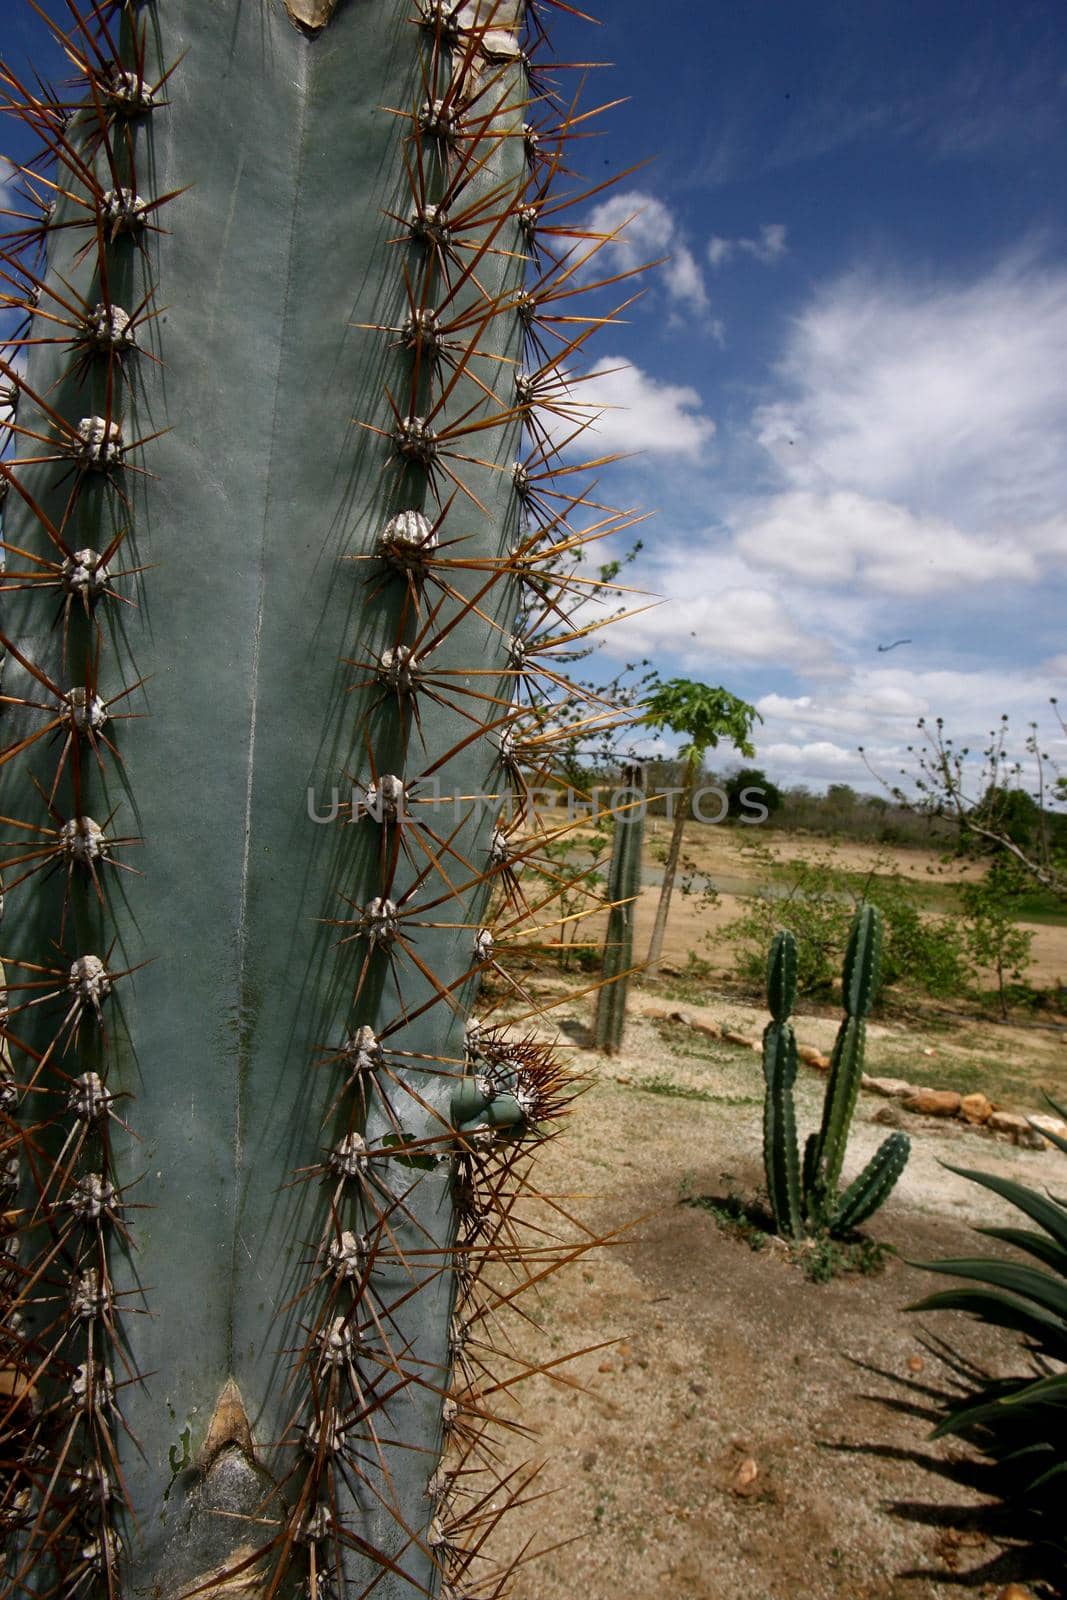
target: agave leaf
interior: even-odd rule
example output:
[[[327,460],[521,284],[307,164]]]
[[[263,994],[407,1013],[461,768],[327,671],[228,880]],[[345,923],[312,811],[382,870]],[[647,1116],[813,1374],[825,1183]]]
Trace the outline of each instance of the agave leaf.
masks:
[[[1067,1153],[1067,1138],[1043,1126],[1039,1126],[1032,1118],[1027,1118],[1030,1124],[1043,1138],[1048,1140],[1062,1151]]]
[[[977,1406],[968,1400],[961,1409],[957,1408],[951,1413],[958,1422],[966,1412],[968,1420],[985,1420],[985,1412],[990,1417],[1012,1415],[1012,1420],[1017,1423],[1029,1411],[1036,1418],[1040,1418],[1048,1406],[1058,1407],[1067,1404],[1067,1373],[1055,1373],[1030,1380],[1023,1378],[992,1384],[983,1390],[983,1398]],[[1040,1447],[1040,1441],[1036,1441],[1034,1448]]]
[[[1047,1231],[1061,1245],[1067,1250],[1067,1209],[1062,1202],[1044,1195],[1033,1189],[997,1175],[970,1169],[963,1169],[945,1163],[946,1170],[977,1183],[1002,1197]]]
[[[910,1311],[924,1311],[936,1309],[961,1310],[977,1316],[984,1321],[1020,1332],[1052,1349],[1054,1354],[1067,1349],[1067,1323],[1035,1306],[994,1289],[960,1288],[940,1291],[905,1308]]]
[[[1031,1254],[1067,1279],[1067,1252],[1043,1235],[1026,1229],[1007,1227],[983,1227],[976,1230],[980,1234],[1003,1241]]]
[[[1032,1491],[1044,1486],[1054,1478],[1067,1473],[1067,1460],[1059,1460],[1055,1465],[1030,1483],[1029,1487]]]
[[[1067,1333],[1067,1284],[1060,1284],[1051,1275],[1016,1262],[1004,1262],[988,1258],[950,1258],[922,1265],[923,1270],[937,1271],[942,1274],[973,1279],[1030,1299],[1052,1313],[1062,1324]]]

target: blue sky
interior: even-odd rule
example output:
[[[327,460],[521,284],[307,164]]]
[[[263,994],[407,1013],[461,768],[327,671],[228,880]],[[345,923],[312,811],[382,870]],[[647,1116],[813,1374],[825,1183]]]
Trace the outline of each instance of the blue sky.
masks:
[[[977,741],[1003,711],[1049,728],[1049,747],[1067,761],[1047,716],[1047,696],[1067,689],[1067,647],[1063,627],[1067,561],[1067,49],[1061,4],[994,0],[748,0],[744,3],[602,0],[599,28],[559,17],[553,30],[562,59],[613,63],[590,76],[585,103],[629,96],[578,151],[591,181],[654,157],[585,210],[595,226],[628,229],[603,255],[614,270],[669,251],[625,324],[601,333],[589,360],[603,368],[629,364],[584,390],[606,404],[590,454],[617,447],[640,452],[604,476],[605,499],[659,510],[642,531],[646,551],[626,576],[664,599],[602,644],[598,672],[644,651],[665,676],[681,673],[723,683],[760,707],[759,758],[779,782],[871,784],[855,748],[864,743],[879,769],[894,777],[918,716],[942,714],[962,741]],[[41,24],[16,3],[5,16],[4,54],[20,71],[26,50],[40,57]]]
[[[601,419],[603,439],[643,451],[610,481],[616,502],[660,507],[633,579],[667,598],[604,652],[647,650],[662,671],[722,682],[761,708],[760,759],[782,781],[870,783],[855,748],[862,743],[892,777],[919,716],[942,714],[961,740],[978,741],[1004,711],[1020,726],[1037,717],[1062,758],[1046,702],[1067,680],[1063,622],[1067,560],[1067,184],[1067,50],[1061,5],[908,0],[694,5],[667,0],[651,14],[634,0],[614,0],[599,29],[568,23],[556,30],[564,58],[612,60],[588,87],[597,98],[632,97],[605,119],[603,149],[582,151],[590,175],[655,156],[597,207],[597,220],[612,227],[636,212],[625,242],[608,247],[619,263],[673,251],[624,327],[600,335],[604,366],[624,357],[633,370],[602,382],[597,397],[630,405]]]

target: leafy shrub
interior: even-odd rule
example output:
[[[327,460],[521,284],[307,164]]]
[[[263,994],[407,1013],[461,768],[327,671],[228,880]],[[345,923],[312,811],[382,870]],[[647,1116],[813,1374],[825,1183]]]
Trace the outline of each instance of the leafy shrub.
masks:
[[[778,928],[789,927],[797,943],[797,992],[818,997],[830,996],[838,974],[838,951],[846,944],[856,907],[864,901],[878,908],[884,918],[883,987],[905,984],[937,997],[960,993],[968,984],[964,937],[956,921],[946,917],[923,917],[908,879],[896,874],[879,872],[886,858],[876,857],[860,890],[853,876],[838,867],[830,853],[782,866],[767,847],[755,846],[748,857],[768,878],[768,889],[762,893],[742,898],[743,911],[724,932],[739,947],[735,963],[739,974],[748,984],[763,984],[767,949]]]

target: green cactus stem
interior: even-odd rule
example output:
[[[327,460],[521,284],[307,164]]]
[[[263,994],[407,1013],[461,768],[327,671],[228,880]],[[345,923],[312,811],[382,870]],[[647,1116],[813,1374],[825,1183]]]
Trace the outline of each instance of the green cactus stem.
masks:
[[[856,913],[844,964],[843,987],[846,1012],[835,1042],[820,1129],[806,1138],[802,1167],[798,1174],[797,1138],[792,1091],[797,1071],[796,1041],[790,1017],[796,998],[797,952],[793,935],[784,929],[773,938],[768,961],[767,1000],[772,1019],[763,1033],[763,1067],[766,1085],[764,1104],[764,1164],[767,1189],[777,1229],[786,1238],[801,1238],[806,1233],[846,1234],[868,1218],[884,1202],[903,1170],[911,1147],[903,1133],[890,1135],[859,1177],[840,1196],[836,1193],[863,1068],[865,1021],[878,982],[881,931],[879,912],[866,904]]]
[[[186,1594],[432,1597],[502,1589],[508,1573],[484,1554],[485,1506],[497,1491],[491,1435],[510,1403],[482,1398],[463,1342],[518,1291],[593,1243],[591,1233],[550,1246],[520,1219],[533,1152],[572,1090],[550,1048],[495,1021],[472,1022],[482,975],[553,915],[543,896],[532,915],[518,877],[537,844],[514,820],[572,732],[553,721],[554,696],[579,692],[554,666],[586,631],[566,620],[583,497],[580,463],[561,465],[539,408],[562,405],[568,367],[603,317],[589,314],[558,357],[543,353],[552,300],[605,240],[569,219],[551,184],[569,165],[573,115],[539,94],[544,28],[514,0],[400,0],[336,9],[329,1],[84,0],[52,24],[81,84],[48,97],[0,68],[3,95],[49,159],[23,168],[1,263],[20,324],[0,352],[0,374],[18,401],[4,455],[0,869],[11,900],[0,946],[8,995],[0,1029],[6,1235],[0,1270],[0,1367],[15,1398],[0,1422],[5,1595],[117,1600]],[[581,211],[591,193],[568,179],[567,200]]]
[[[812,1159],[812,1172],[808,1188],[815,1214],[823,1214],[838,1183],[863,1070],[867,1016],[878,984],[882,931],[881,913],[873,905],[863,904],[854,918],[844,963],[842,988],[845,1013],[833,1048],[821,1124]]]
[[[844,1234],[860,1226],[883,1204],[903,1171],[910,1153],[910,1140],[906,1134],[898,1131],[888,1136],[862,1172],[849,1186],[840,1197],[829,1221],[830,1232]]]
[[[642,856],[645,823],[644,774],[641,766],[634,766],[623,772],[623,787],[615,793],[622,802],[614,807],[614,828],[607,891],[610,906],[601,962],[601,985],[598,991],[594,1027],[594,1047],[606,1054],[617,1054],[622,1045],[630,976],[633,970],[633,939],[637,900],[640,889]]]

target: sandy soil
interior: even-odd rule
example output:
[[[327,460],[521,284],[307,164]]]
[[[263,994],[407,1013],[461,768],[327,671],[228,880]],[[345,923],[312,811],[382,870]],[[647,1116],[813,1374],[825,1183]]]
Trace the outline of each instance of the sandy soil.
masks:
[[[578,1391],[540,1377],[523,1386],[521,1420],[538,1423],[547,1479],[560,1494],[531,1502],[508,1519],[511,1551],[572,1541],[517,1572],[514,1600],[797,1600],[941,1600],[967,1593],[995,1596],[1008,1579],[1027,1576],[975,1484],[967,1452],[957,1443],[928,1443],[930,1396],[945,1387],[946,1372],[924,1345],[924,1326],[997,1372],[1020,1369],[1014,1336],[974,1326],[959,1315],[908,1316],[902,1308],[943,1283],[893,1257],[882,1275],[811,1284],[776,1244],[755,1252],[719,1230],[712,1216],[678,1196],[754,1195],[759,1184],[762,1086],[758,1056],[698,1037],[691,1048],[665,1044],[662,1024],[639,1018],[628,1026],[625,1054],[610,1061],[578,1048],[574,1065],[594,1079],[565,1134],[542,1150],[538,1175],[546,1191],[587,1197],[575,1209],[602,1235],[640,1218],[618,1243],[552,1279],[520,1343],[525,1356],[544,1361],[607,1339],[619,1342],[561,1369],[583,1386]],[[913,1259],[975,1252],[974,1223],[1017,1218],[994,1196],[944,1169],[942,1161],[1001,1172],[1038,1186],[1062,1182],[1062,1157],[1055,1151],[1020,1150],[962,1127],[909,1118],[914,1150],[903,1179],[867,1231]],[[886,1134],[872,1118],[886,1103],[862,1094],[853,1127],[846,1178]],[[798,1121],[804,1131],[817,1120],[824,1080],[806,1071],[798,1084]],[[587,1001],[557,1012],[565,1037],[583,1038]],[[507,1449],[509,1466],[530,1455],[518,1436]],[[744,1462],[757,1468],[747,1487],[737,1476]],[[1037,1573],[1030,1593],[1045,1594]]]
[[[799,834],[776,834],[754,827],[747,830],[689,824],[685,832],[684,853],[714,880],[718,877],[727,880],[717,905],[708,907],[697,894],[685,895],[675,889],[666,936],[663,959],[683,968],[690,952],[711,963],[713,970],[727,974],[735,965],[735,948],[721,933],[743,911],[736,888],[739,880],[759,880],[762,871],[749,854],[751,844],[767,845],[779,862],[814,860],[832,854],[836,864],[847,871],[866,872],[878,857],[882,870],[920,881],[952,883],[980,877],[982,869],[976,862],[944,861],[939,851],[835,841]],[[1067,926],[1024,922],[1019,925],[1034,935],[1027,977],[1036,988],[1067,984]],[[639,896],[634,950],[643,955],[647,949],[659,894],[659,886],[646,884]],[[656,867],[654,849],[668,840],[666,822],[653,820],[646,831],[645,860],[650,868]],[[578,937],[597,943],[602,935],[599,921],[591,918]]]

